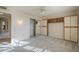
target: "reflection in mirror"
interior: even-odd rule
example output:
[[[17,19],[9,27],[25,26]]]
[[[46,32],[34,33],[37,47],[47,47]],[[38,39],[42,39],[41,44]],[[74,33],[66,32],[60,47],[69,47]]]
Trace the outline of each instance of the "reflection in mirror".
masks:
[[[6,13],[1,13],[0,11],[0,43],[5,42],[10,42],[11,40],[11,15]]]

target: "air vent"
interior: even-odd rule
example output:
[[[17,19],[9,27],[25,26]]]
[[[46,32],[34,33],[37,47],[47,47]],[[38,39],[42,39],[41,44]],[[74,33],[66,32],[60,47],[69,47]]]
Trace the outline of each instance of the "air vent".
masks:
[[[2,6],[0,6],[0,9],[8,9],[6,7]]]

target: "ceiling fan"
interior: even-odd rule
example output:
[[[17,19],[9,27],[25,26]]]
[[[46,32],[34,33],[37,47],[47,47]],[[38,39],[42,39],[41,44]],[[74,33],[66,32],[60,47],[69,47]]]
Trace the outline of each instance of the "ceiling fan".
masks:
[[[39,9],[41,10],[40,14],[43,15],[46,13],[46,9],[42,8],[43,9]]]
[[[46,11],[47,13],[46,7],[42,7],[41,9],[40,7],[40,15],[43,20],[45,18],[43,17],[47,15]]]

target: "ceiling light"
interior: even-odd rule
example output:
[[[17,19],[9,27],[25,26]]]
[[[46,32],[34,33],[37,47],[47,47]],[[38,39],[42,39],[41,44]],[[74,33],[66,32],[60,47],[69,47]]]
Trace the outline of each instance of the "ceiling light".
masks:
[[[40,11],[40,16],[42,19],[43,21],[44,17],[45,15],[46,17],[46,11],[45,7],[40,9],[41,13]]]

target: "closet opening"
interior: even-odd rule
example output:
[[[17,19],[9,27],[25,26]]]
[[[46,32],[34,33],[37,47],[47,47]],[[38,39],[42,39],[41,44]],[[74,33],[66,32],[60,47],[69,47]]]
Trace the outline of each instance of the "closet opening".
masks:
[[[60,17],[62,18],[58,18],[48,19],[47,23],[48,21],[48,36],[55,38],[62,39],[64,39],[64,17]]]

